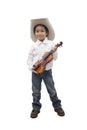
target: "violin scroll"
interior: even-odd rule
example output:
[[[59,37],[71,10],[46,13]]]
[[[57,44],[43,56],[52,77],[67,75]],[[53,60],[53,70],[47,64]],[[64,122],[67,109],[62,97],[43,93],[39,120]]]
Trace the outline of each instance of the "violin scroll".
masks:
[[[57,48],[63,45],[63,44],[62,40],[60,43],[56,44],[55,48],[56,46]]]

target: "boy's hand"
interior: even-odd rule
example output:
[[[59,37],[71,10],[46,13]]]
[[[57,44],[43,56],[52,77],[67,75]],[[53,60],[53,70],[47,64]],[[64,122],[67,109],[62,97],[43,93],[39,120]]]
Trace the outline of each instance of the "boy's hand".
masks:
[[[37,72],[36,71],[32,69],[32,73],[33,72],[37,74],[39,73]]]
[[[45,52],[43,56],[42,57],[43,59],[47,56],[48,52]]]
[[[55,47],[53,48],[53,52],[54,52],[59,48]]]

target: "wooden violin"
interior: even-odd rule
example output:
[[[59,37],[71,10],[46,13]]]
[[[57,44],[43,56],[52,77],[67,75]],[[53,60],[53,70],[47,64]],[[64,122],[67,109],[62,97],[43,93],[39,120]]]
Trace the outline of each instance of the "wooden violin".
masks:
[[[44,71],[46,66],[49,62],[53,60],[53,54],[57,49],[58,47],[62,46],[63,42],[59,42],[61,43],[56,44],[54,48],[45,55],[45,57],[43,54],[43,58],[35,63],[33,66],[32,70],[34,70],[37,74],[38,72],[38,74],[43,72]]]

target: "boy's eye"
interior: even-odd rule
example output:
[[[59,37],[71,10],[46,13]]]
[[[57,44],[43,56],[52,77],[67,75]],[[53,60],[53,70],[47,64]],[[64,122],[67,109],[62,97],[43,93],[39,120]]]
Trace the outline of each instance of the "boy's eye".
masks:
[[[35,32],[40,32],[38,30]]]

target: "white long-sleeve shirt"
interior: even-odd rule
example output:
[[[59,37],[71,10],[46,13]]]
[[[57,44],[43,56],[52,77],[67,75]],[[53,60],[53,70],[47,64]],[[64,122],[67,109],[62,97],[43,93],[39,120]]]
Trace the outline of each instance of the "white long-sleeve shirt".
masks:
[[[52,42],[54,41],[48,40],[46,37],[45,40],[42,42],[38,40],[34,43],[30,49],[27,62],[29,66],[29,70],[32,70],[33,65],[39,60],[41,60],[43,55],[47,52],[48,52],[53,49],[54,46],[55,48],[55,44]],[[52,68],[53,66],[53,60],[47,64],[45,70],[48,70]],[[57,55],[58,55],[57,51],[53,53],[53,59],[56,60],[57,59]]]

